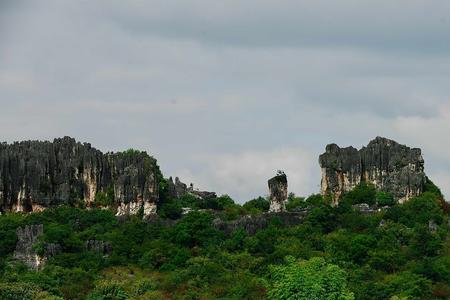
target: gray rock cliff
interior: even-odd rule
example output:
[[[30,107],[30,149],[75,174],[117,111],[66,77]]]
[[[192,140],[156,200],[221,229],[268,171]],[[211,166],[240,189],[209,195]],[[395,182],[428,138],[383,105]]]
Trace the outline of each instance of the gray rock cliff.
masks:
[[[420,195],[423,191],[426,180],[424,169],[424,163],[420,149],[407,147],[396,142],[382,137],[377,137],[366,146],[359,150],[352,147],[341,148],[335,144],[330,144],[326,146],[326,152],[320,155],[319,162],[322,170],[321,193],[325,195],[332,195],[336,205],[344,193],[351,190],[362,182],[372,183],[378,190],[392,193],[399,202],[404,202],[412,197]]]
[[[96,205],[95,200],[96,194],[100,192],[106,193],[110,190],[112,202],[107,204],[117,209],[117,215],[136,214],[142,207],[145,216],[155,213],[159,194],[158,185],[159,169],[154,159],[145,153],[133,150],[119,153],[108,153],[104,154],[87,143],[82,144],[69,137],[56,139],[52,142],[44,141],[27,141],[10,144],[4,143],[0,144],[0,211],[29,212],[40,211],[48,207],[65,204],[72,205],[80,201],[84,202],[88,206]]]

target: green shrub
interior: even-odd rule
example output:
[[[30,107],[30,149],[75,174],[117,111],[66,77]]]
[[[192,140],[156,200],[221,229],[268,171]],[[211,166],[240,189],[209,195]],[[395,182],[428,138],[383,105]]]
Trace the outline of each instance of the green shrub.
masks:
[[[92,292],[87,296],[86,300],[124,300],[129,299],[129,296],[123,287],[118,282],[114,281],[100,281],[96,286]]]
[[[394,198],[393,194],[392,193],[384,192],[377,192],[376,195],[376,204],[381,207],[386,206],[392,206],[396,204],[397,204],[397,202]]]
[[[293,211],[296,209],[306,208],[308,205],[304,198],[300,197],[296,197],[295,194],[291,193],[290,192],[288,199],[288,201],[286,205],[286,209],[289,211]]]
[[[369,183],[363,182],[362,182],[351,191],[344,194],[342,201],[351,204],[351,205],[364,203],[369,205],[373,205],[376,204],[376,190],[374,185]]]
[[[0,283],[0,299],[5,300],[63,300],[62,298],[52,295],[42,290],[36,286],[32,284],[26,283]]]
[[[316,257],[306,261],[297,261],[292,257],[287,257],[285,265],[270,267],[270,282],[268,286],[268,297],[271,299],[300,299],[308,300],[313,299],[336,300],[353,300],[354,296],[347,286],[347,280],[345,271],[335,265],[327,264],[323,258]]]
[[[270,204],[268,200],[262,197],[258,197],[247,202],[243,205],[243,207],[247,212],[251,213],[266,212],[269,210]]]

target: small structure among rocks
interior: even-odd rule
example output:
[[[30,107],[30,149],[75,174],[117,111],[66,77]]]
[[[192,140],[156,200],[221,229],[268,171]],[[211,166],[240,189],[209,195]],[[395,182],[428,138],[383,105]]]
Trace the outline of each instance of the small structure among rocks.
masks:
[[[287,202],[288,196],[288,185],[287,178],[286,174],[282,171],[277,171],[277,175],[269,180],[268,183],[270,194],[270,205],[269,212],[282,212],[286,210],[285,206]]]

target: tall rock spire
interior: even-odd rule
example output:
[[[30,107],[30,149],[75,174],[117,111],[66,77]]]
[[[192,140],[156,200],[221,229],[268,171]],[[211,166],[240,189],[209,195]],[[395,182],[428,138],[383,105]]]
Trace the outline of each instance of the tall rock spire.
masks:
[[[268,181],[269,190],[270,194],[270,205],[269,212],[280,212],[285,211],[285,207],[288,197],[288,186],[287,177],[284,172],[278,171],[276,176],[272,178]]]

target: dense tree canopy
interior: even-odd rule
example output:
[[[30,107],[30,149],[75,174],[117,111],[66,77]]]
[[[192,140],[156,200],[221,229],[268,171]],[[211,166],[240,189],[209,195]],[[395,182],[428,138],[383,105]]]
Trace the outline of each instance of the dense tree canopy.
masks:
[[[93,208],[89,210],[70,207],[60,207],[33,214],[7,214],[0,216],[0,299],[7,299],[265,299],[448,299],[450,295],[450,243],[448,237],[448,214],[440,191],[430,185],[427,192],[402,204],[395,203],[389,194],[381,194],[368,185],[363,185],[344,196],[345,201],[335,207],[329,205],[330,201],[316,194],[306,199],[290,195],[289,210],[307,209],[309,213],[301,225],[282,227],[274,216],[268,226],[250,235],[241,227],[227,234],[217,229],[214,224],[217,219],[225,221],[235,220],[246,214],[257,215],[267,212],[268,202],[263,198],[257,198],[241,206],[227,196],[202,201],[190,195],[177,199],[167,199],[160,206],[161,219],[148,222],[136,217],[119,221],[111,211]],[[60,244],[61,252],[48,259],[43,269],[38,272],[31,271],[12,258],[17,240],[16,229],[27,224],[43,224],[44,232],[35,248],[40,254],[44,253],[46,243]],[[112,246],[108,254],[86,249],[85,244],[89,240],[106,241]],[[351,204],[367,202],[385,207],[377,212],[364,214],[352,208]],[[98,195],[98,201],[107,201],[107,195]],[[181,208],[190,207],[191,212],[183,214]]]
[[[273,283],[269,288],[268,295],[270,299],[275,299],[322,300],[353,300],[354,296],[347,287],[346,272],[334,264],[327,264],[325,260],[319,256],[306,261],[297,262],[294,257],[288,256],[286,265],[270,266],[269,271]]]

